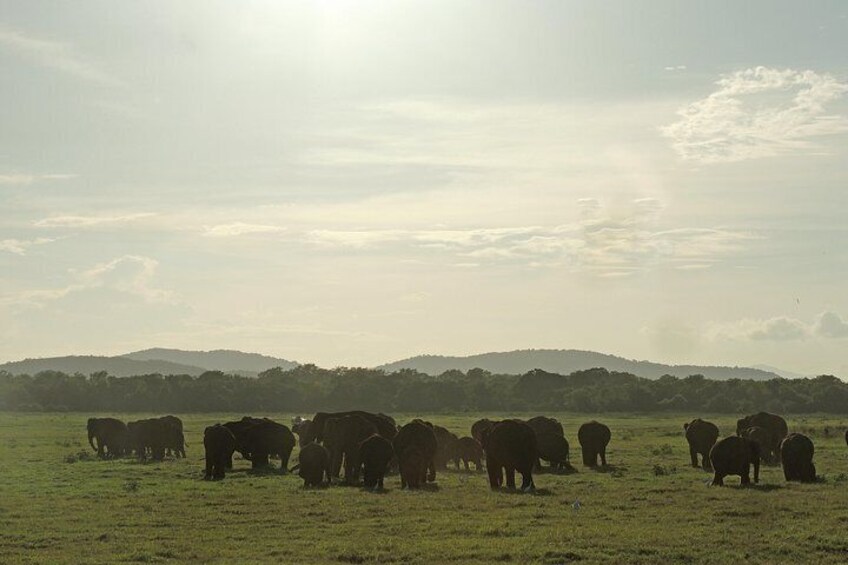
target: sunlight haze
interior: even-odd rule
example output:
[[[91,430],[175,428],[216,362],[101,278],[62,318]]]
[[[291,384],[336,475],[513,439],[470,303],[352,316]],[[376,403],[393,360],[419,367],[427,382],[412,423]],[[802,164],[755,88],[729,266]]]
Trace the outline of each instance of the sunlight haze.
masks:
[[[327,2],[248,2],[42,3],[0,1],[0,361],[69,354],[113,355],[153,347],[244,350],[325,366],[372,366],[419,354],[461,355],[529,348],[583,349],[666,363],[752,366],[762,363],[803,374],[848,376],[848,2],[750,2]]]

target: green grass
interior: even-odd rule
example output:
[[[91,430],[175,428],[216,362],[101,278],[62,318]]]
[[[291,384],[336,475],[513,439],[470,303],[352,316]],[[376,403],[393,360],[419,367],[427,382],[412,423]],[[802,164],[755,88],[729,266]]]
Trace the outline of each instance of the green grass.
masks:
[[[536,495],[489,491],[485,473],[445,472],[438,475],[436,489],[416,492],[400,491],[398,476],[387,478],[387,493],[377,494],[348,486],[306,491],[295,475],[252,475],[246,462],[236,458],[236,469],[222,482],[201,481],[203,465],[202,430],[207,425],[242,415],[185,415],[189,459],[143,464],[131,460],[95,461],[84,432],[88,414],[0,414],[0,560],[4,563],[424,563],[661,563],[725,563],[733,561],[768,563],[844,563],[848,552],[848,452],[843,436],[848,418],[813,416],[788,418],[791,430],[807,432],[816,443],[816,466],[823,481],[813,485],[785,484],[779,467],[763,467],[760,487],[742,489],[733,477],[723,489],[706,487],[710,474],[690,467],[682,425],[687,416],[595,416],[614,430],[607,458],[613,469],[601,473],[581,467],[575,429],[590,417],[554,413],[564,424],[578,473],[569,475],[539,474]],[[477,415],[422,416],[466,436]],[[714,416],[724,435],[734,431],[734,419]],[[290,415],[271,414],[287,424]]]

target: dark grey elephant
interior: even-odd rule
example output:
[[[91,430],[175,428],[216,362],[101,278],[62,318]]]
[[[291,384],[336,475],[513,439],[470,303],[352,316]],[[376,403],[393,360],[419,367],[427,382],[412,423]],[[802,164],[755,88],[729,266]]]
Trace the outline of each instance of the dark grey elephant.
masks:
[[[715,486],[723,486],[724,477],[730,475],[737,475],[741,477],[741,483],[744,487],[750,484],[750,470],[752,465],[754,469],[754,483],[759,482],[760,457],[760,449],[757,443],[740,436],[729,436],[717,442],[710,451],[710,458],[714,473],[714,477],[711,484]]]
[[[719,430],[717,426],[711,422],[697,418],[690,422],[684,424],[685,436],[689,446],[691,462],[692,467],[698,467],[698,456],[701,456],[701,466],[706,470],[712,469],[708,458],[710,451],[716,442],[719,436]]]

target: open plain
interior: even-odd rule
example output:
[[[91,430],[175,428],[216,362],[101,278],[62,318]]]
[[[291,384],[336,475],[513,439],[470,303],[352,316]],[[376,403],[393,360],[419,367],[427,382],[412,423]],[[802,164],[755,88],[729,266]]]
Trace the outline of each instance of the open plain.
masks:
[[[723,488],[707,486],[711,474],[691,467],[682,425],[690,416],[591,415],[551,414],[563,423],[577,473],[536,475],[536,494],[490,491],[485,472],[441,471],[431,488],[415,492],[400,490],[398,475],[388,477],[384,493],[343,486],[305,490],[296,474],[252,474],[248,462],[236,458],[234,470],[222,482],[203,482],[202,429],[211,423],[236,419],[240,414],[180,415],[185,423],[189,457],[157,463],[140,463],[130,458],[98,461],[86,441],[86,414],[4,414],[0,415],[0,554],[4,563],[495,563],[722,563],[743,561],[757,563],[844,563],[848,547],[848,450],[844,437],[848,419],[818,415],[787,417],[791,430],[804,432],[815,441],[818,484],[786,484],[779,466],[763,466],[759,485],[743,490],[733,476]],[[608,469],[591,470],[581,466],[575,429],[593,416],[612,427]],[[480,416],[505,417],[500,414],[427,415],[395,415],[399,423],[420,416],[467,436],[472,422]],[[735,430],[732,418],[706,416],[718,424],[724,437]],[[291,414],[267,414],[278,421],[290,423]],[[129,420],[143,415],[112,415]]]

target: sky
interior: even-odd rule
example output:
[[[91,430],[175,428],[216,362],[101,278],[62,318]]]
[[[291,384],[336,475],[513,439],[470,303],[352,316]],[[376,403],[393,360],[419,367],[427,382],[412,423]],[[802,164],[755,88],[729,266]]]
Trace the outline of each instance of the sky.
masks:
[[[326,366],[373,365],[423,353],[459,355],[524,348],[584,349],[669,363],[769,365],[804,374],[848,374],[848,2],[726,1],[579,2],[469,1],[15,2],[0,2],[0,361],[68,354],[117,354],[150,347],[243,349]]]

